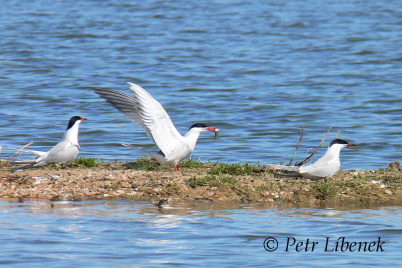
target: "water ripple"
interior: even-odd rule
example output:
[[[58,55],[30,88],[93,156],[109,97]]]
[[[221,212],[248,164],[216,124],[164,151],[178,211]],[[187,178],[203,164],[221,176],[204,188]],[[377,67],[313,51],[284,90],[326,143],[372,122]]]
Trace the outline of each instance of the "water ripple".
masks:
[[[131,160],[142,155],[135,151],[126,151],[117,144],[124,142],[150,144],[145,134],[122,115],[100,99],[90,89],[94,87],[103,87],[128,92],[126,81],[138,83],[145,88],[163,104],[182,133],[195,121],[203,121],[215,124],[222,129],[222,138],[213,144],[206,135],[202,136],[193,157],[208,161],[241,162],[245,161],[267,163],[286,158],[294,149],[302,125],[306,126],[305,149],[318,143],[329,126],[342,130],[340,137],[362,145],[343,154],[343,169],[361,169],[386,167],[390,161],[400,160],[402,141],[399,120],[401,99],[399,92],[401,67],[398,44],[400,19],[399,4],[395,1],[363,4],[359,1],[339,2],[293,1],[280,3],[257,1],[251,3],[243,1],[220,2],[208,1],[179,3],[172,1],[145,1],[137,3],[127,3],[123,1],[104,1],[96,5],[90,1],[60,2],[41,0],[22,4],[15,1],[6,1],[5,8],[0,57],[3,63],[0,69],[2,83],[0,109],[3,155],[14,152],[7,147],[17,147],[36,140],[36,145],[56,143],[60,137],[70,116],[81,115],[89,119],[82,127],[81,139],[82,155],[99,157],[106,160]]]

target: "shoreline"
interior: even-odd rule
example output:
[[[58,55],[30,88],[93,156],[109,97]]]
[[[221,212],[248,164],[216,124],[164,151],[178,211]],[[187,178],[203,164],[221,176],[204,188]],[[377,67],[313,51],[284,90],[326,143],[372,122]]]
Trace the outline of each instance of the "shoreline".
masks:
[[[22,200],[36,199],[53,201],[68,200],[72,201],[91,200],[140,200],[158,202],[162,203],[167,200],[174,202],[183,201],[198,201],[285,204],[304,204],[310,206],[374,205],[383,204],[395,205],[402,203],[402,174],[397,161],[388,168],[375,170],[340,171],[330,179],[314,181],[302,178],[280,177],[275,176],[271,168],[245,164],[204,163],[199,161],[187,160],[183,161],[179,172],[174,172],[172,168],[163,168],[150,159],[140,159],[134,162],[99,162],[92,159],[79,159],[65,165],[54,165],[38,168],[11,172],[12,164],[5,161],[0,162],[0,198],[15,198]]]

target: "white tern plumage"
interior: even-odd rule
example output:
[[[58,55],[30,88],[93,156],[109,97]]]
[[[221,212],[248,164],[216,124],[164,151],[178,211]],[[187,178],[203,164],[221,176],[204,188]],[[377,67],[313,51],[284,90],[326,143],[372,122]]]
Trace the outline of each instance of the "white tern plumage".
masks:
[[[138,125],[143,128],[146,133],[161,150],[157,153],[150,152],[127,144],[122,145],[134,147],[146,153],[157,160],[162,166],[173,166],[176,172],[178,169],[178,164],[193,152],[200,134],[205,131],[211,131],[215,132],[215,138],[218,134],[220,129],[201,123],[193,124],[183,137],[176,129],[169,116],[160,103],[156,100],[143,88],[133,83],[128,83],[132,94],[131,96],[113,90],[105,89],[93,89],[96,93]]]
[[[61,141],[50,150],[51,151],[46,152],[31,150],[23,150],[23,151],[39,156],[35,159],[24,163],[30,163],[27,165],[20,168],[38,167],[43,166],[50,164],[64,163],[75,159],[79,152],[80,148],[78,141],[79,125],[87,118],[82,118],[78,116],[74,116],[70,118],[70,119],[66,130]]]
[[[302,176],[302,177],[310,179],[316,179],[329,178],[333,176],[336,172],[340,170],[340,153],[341,149],[347,147],[356,145],[349,143],[344,140],[340,139],[334,139],[330,144],[325,154],[313,164],[304,166],[297,166],[275,165],[268,165],[271,167],[282,170],[292,171],[294,175]]]

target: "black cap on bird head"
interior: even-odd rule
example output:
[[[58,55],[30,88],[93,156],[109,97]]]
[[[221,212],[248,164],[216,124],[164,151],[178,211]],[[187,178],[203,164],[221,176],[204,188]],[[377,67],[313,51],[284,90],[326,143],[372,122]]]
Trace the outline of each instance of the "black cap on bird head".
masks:
[[[330,143],[330,147],[335,144],[340,144],[348,146],[353,146],[355,145],[347,142],[347,141],[340,139],[336,139],[334,140]]]
[[[219,134],[220,130],[217,128],[210,126],[207,125],[203,123],[195,123],[197,124],[193,124],[189,129],[190,130],[193,128],[201,128],[203,132],[204,131],[210,131],[215,133],[215,140],[216,140]]]
[[[203,123],[196,123],[192,125],[189,129],[196,127],[202,128],[206,128],[209,127],[209,126]]]
[[[67,130],[71,128],[76,122],[77,121],[81,120],[82,121],[87,119],[83,118],[79,117],[81,116],[74,116],[70,118],[67,128]]]

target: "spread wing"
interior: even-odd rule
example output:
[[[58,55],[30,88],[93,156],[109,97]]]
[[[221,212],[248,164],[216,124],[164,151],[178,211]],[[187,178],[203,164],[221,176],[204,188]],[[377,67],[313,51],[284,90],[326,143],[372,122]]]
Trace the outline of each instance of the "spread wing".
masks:
[[[129,96],[125,94],[116,91],[105,89],[94,89],[97,94],[98,94],[134,122],[138,124],[155,143],[165,155],[167,158],[175,148],[180,147],[185,145],[185,139],[177,130],[173,124],[169,116],[160,103],[153,98],[150,94],[141,87],[132,83],[128,83],[133,96]]]

